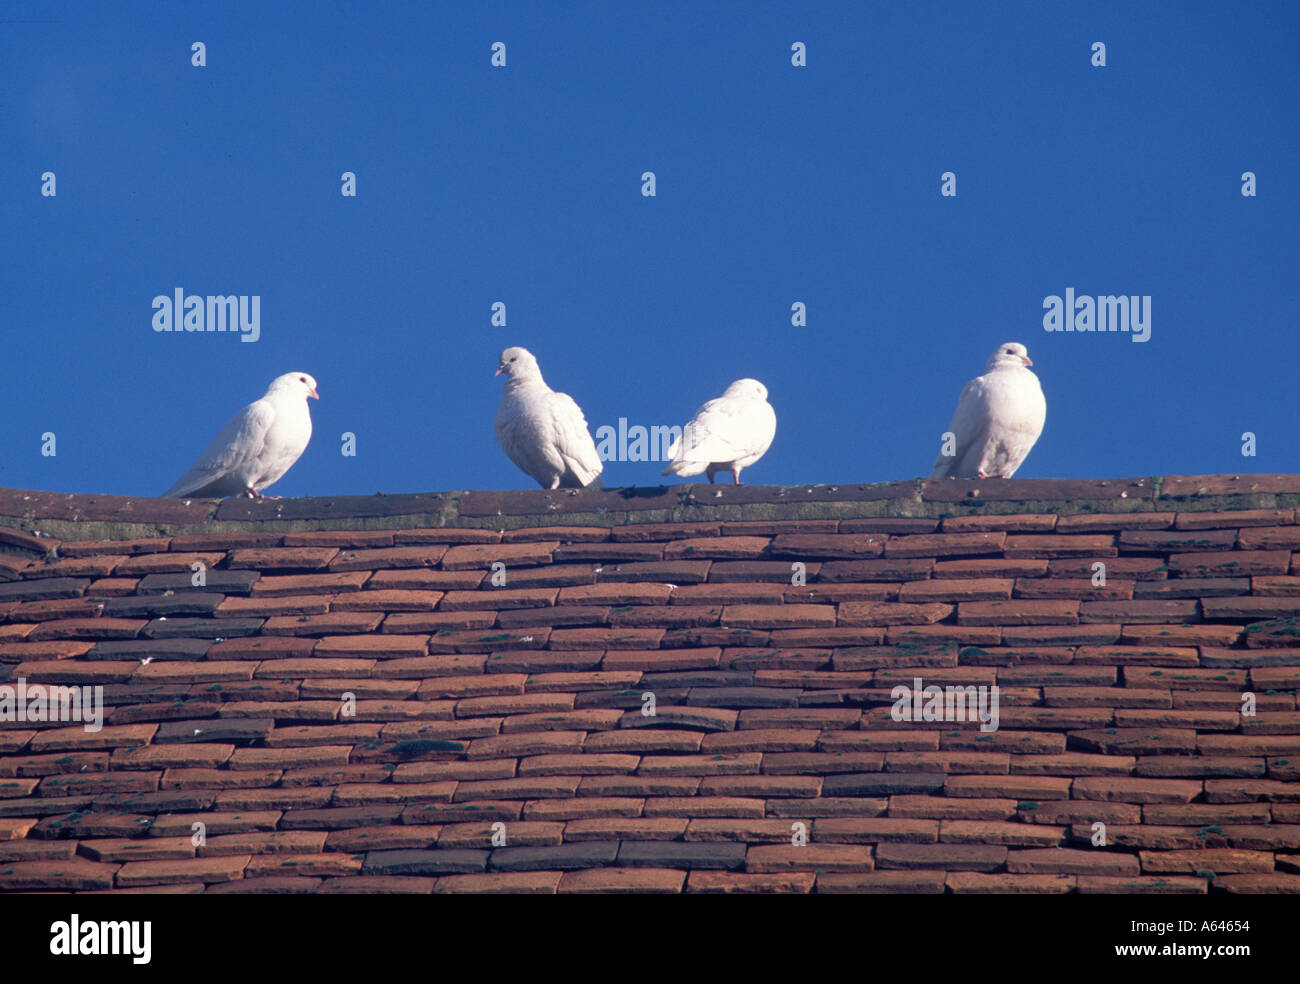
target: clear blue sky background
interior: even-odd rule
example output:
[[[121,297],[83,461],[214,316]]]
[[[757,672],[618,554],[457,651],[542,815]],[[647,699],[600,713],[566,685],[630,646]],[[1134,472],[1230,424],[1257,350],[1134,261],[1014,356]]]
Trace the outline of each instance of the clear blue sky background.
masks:
[[[532,348],[550,384],[576,397],[590,423],[682,424],[699,404],[742,375],[765,381],[780,421],[773,449],[744,476],[751,484],[871,482],[927,475],[961,388],[1001,341],[1026,342],[1049,401],[1046,429],[1020,478],[1295,471],[1300,465],[1296,402],[1300,3],[1145,3],[442,3],[4,3],[0,8],[0,297],[0,486],[156,495],[185,470],[229,416],[285,370],[308,370],[321,383],[312,445],[272,492],[288,496],[535,486],[498,449],[491,430],[502,382],[491,375],[503,346]],[[153,332],[151,299],[179,286],[194,294],[260,294],[262,339]],[[1069,286],[1084,294],[1152,295],[1153,338],[1045,333],[1041,302]],[[659,485],[661,464],[609,463],[606,485]],[[958,197],[940,197],[940,173],[957,173]],[[490,326],[490,305],[507,302],[508,328]],[[507,68],[489,66],[492,42],[507,43]],[[339,195],[344,170],[358,174],[357,198]],[[39,196],[44,170],[57,173],[57,198]],[[792,302],[808,304],[808,327],[790,326]],[[1239,193],[1244,170],[1258,174],[1258,198]],[[657,198],[641,197],[642,171],[657,173]],[[191,67],[191,42],[207,44],[207,68]],[[1091,67],[1092,42],[1106,42],[1108,67]],[[790,66],[792,42],[807,44],[807,68]],[[341,432],[357,434],[357,457],[340,455]],[[40,456],[44,431],[57,434],[57,457]],[[1240,454],[1245,430],[1258,434],[1257,457]]]

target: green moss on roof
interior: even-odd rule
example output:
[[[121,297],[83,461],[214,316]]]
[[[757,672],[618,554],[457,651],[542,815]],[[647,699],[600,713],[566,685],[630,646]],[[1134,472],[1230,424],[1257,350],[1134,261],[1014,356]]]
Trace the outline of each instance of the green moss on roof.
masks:
[[[441,528],[517,529],[549,525],[618,526],[647,523],[872,518],[942,518],[962,516],[1043,513],[1062,515],[1172,511],[1225,511],[1300,507],[1300,493],[1240,491],[1235,493],[1164,495],[1166,479],[1159,476],[1137,480],[1141,493],[1121,498],[1085,495],[1089,483],[1100,489],[1131,480],[1061,480],[1079,485],[1085,494],[1069,498],[992,500],[973,495],[954,502],[923,499],[924,479],[866,485],[764,487],[775,502],[711,502],[707,486],[681,485],[669,491],[673,506],[641,510],[601,507],[582,512],[556,507],[550,493],[531,490],[509,494],[538,496],[538,511],[519,515],[461,515],[465,491],[409,496],[414,511],[401,514],[404,496],[347,497],[278,501],[282,505],[316,501],[324,513],[337,503],[338,512],[319,518],[216,519],[219,507],[213,502],[201,522],[163,522],[147,519],[151,499],[120,497],[141,519],[87,520],[41,517],[41,510],[66,516],[82,499],[103,514],[119,497],[43,494],[0,516],[0,525],[57,538],[118,540],[198,532],[227,533],[251,531],[298,532],[345,529],[358,531]],[[1025,495],[1031,496],[1055,480],[1033,480]],[[822,493],[819,501],[800,501],[811,489]],[[366,509],[370,502],[384,505],[384,509]],[[1225,476],[1200,476],[1207,483]],[[641,491],[661,495],[654,486]]]

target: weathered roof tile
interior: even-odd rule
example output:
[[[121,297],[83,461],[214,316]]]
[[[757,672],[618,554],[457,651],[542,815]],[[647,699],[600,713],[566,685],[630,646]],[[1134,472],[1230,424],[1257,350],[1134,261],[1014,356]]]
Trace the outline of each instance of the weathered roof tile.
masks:
[[[1291,891],[1300,841],[1300,743],[1296,478],[1282,475],[1107,481],[961,481],[780,489],[729,486],[158,504],[151,500],[0,493],[0,685],[104,688],[106,726],[95,732],[65,721],[16,722],[0,732],[0,890],[339,892],[1205,892],[1198,870],[1216,870],[1215,891]],[[982,731],[978,719],[899,719],[895,687],[999,689],[998,730]],[[1097,821],[1109,825],[1106,851],[1086,848]],[[206,845],[190,840],[196,822],[206,825]],[[37,521],[61,536],[32,536]]]

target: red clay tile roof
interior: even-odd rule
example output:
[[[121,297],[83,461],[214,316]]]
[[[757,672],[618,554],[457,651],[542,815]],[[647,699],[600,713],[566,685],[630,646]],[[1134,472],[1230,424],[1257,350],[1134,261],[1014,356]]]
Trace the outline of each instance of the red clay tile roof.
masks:
[[[0,889],[339,892],[1275,892],[1300,890],[1300,569],[1300,475],[1171,477],[1104,481],[955,481],[782,488],[710,486],[609,490],[452,493],[271,501],[160,500],[0,490],[0,685],[103,685],[106,719],[100,732],[61,722],[0,722]],[[896,720],[893,687],[999,687],[1000,723]]]

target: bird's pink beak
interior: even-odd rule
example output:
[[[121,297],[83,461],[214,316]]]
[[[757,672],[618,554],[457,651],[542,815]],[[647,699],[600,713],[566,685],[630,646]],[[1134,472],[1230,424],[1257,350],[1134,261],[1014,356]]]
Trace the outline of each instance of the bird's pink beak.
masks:
[[[1025,355],[1022,359],[1025,366],[1032,366],[1033,362]]]
[[[314,388],[309,388],[309,397],[314,398],[319,400],[320,398],[317,392]]]
[[[503,374],[505,368],[500,365],[494,373],[494,376]]]

